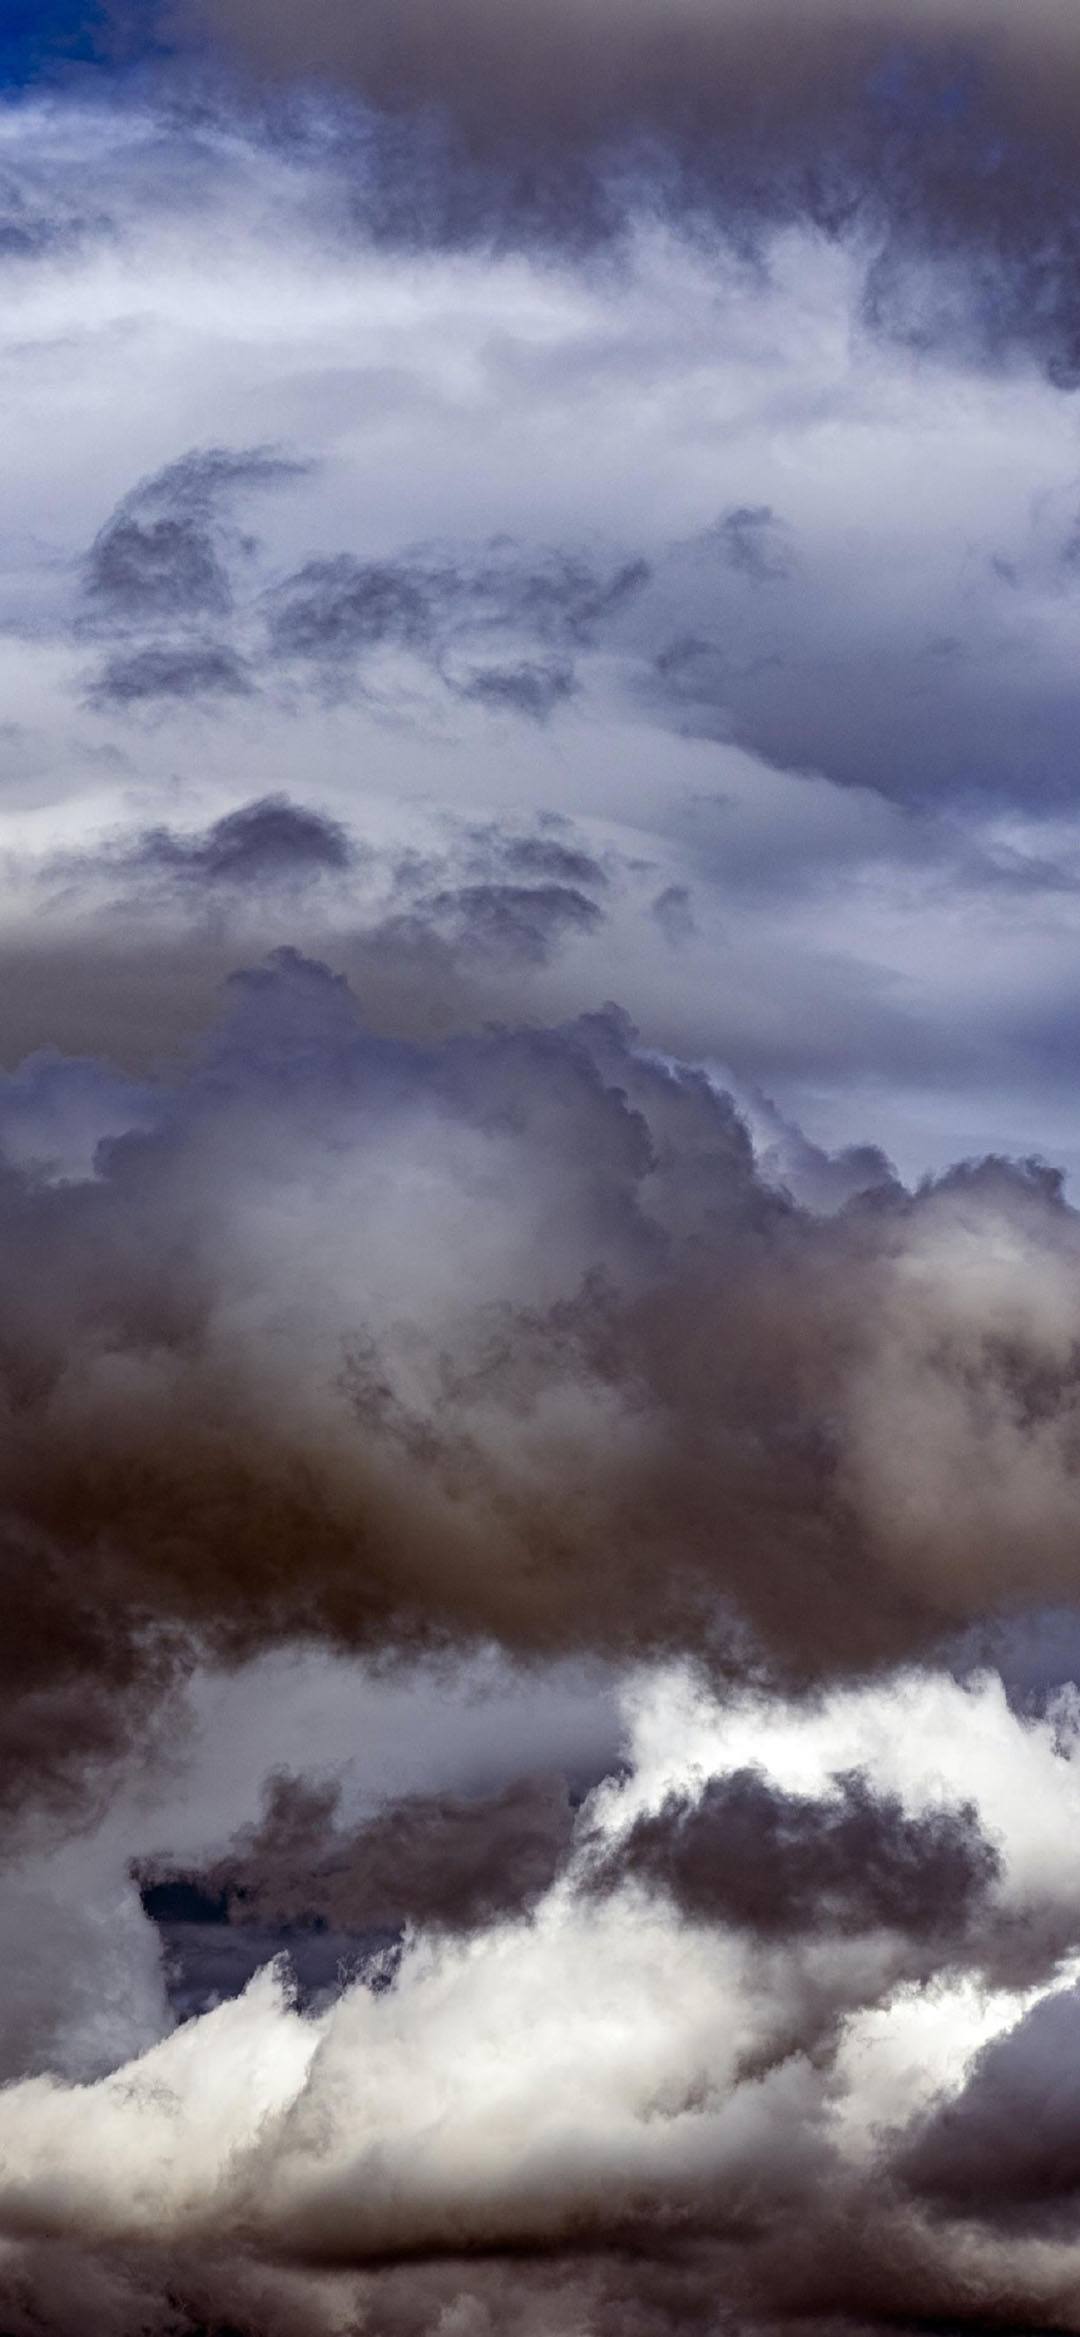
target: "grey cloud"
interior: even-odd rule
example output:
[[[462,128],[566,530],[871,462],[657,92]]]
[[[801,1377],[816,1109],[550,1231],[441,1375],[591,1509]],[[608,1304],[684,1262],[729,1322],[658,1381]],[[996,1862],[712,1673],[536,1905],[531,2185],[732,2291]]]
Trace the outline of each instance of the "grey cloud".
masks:
[[[770,588],[767,621],[744,604],[748,580],[731,574],[722,592],[707,571],[669,568],[671,599],[644,609],[635,630],[639,667],[630,675],[642,705],[681,734],[737,743],[778,768],[824,776],[846,787],[871,788],[894,800],[923,803],[990,797],[1029,805],[1067,801],[1072,783],[1071,738],[1077,718],[1072,681],[1019,618],[1000,622],[994,608],[973,606],[958,595],[948,611],[958,626],[956,655],[929,651],[924,631],[905,621],[887,641],[834,575],[816,578],[808,562],[807,573],[785,586],[783,614]]]
[[[452,1932],[465,1932],[528,1913],[554,1880],[569,1845],[573,1816],[564,1780],[548,1777],[519,1779],[492,1796],[419,1795],[388,1805],[359,1823],[341,1823],[340,1787],[281,1774],[270,1783],[264,1818],[196,1879],[200,1890],[219,1900],[231,1923],[280,1933],[282,1927],[317,1924],[344,1938],[395,1932],[406,1923]],[[168,1871],[159,1865],[144,1871],[143,1881],[160,1887]]]
[[[237,450],[215,447],[187,453],[133,487],[97,535],[83,567],[84,632],[117,636],[123,645],[108,653],[88,686],[91,702],[105,709],[244,696],[254,688],[250,666],[228,636],[234,605],[233,571],[255,548],[234,522],[233,507],[239,497],[302,475],[309,466],[263,447]]]
[[[411,933],[420,936],[429,931],[470,953],[511,957],[538,965],[546,963],[560,943],[574,935],[589,933],[603,922],[603,912],[597,903],[575,886],[552,883],[528,885],[490,882],[453,886],[419,898],[404,920],[391,921],[388,930],[399,939]]]
[[[758,1771],[742,1770],[707,1780],[698,1798],[671,1794],[658,1811],[638,1816],[618,1844],[598,1857],[589,1874],[589,1888],[608,1892],[630,1881],[670,1897],[683,1915],[694,1921],[732,1924],[768,1939],[793,1938],[805,1932],[849,1934],[884,1927],[937,1945],[939,1960],[966,1947],[968,1957],[979,1953],[974,1928],[1000,1864],[970,1807],[909,1817],[895,1798],[877,1796],[860,1774],[838,1777],[829,1796],[816,1798],[784,1792]]]
[[[299,897],[337,879],[363,878],[352,893],[350,954],[366,967],[378,956],[388,976],[412,966],[419,977],[433,950],[442,954],[445,978],[493,960],[542,968],[571,937],[595,933],[603,922],[609,876],[598,860],[567,836],[443,820],[429,853],[373,849],[328,814],[277,795],[255,799],[195,832],[162,825],[82,851],[54,855],[42,872],[48,901],[69,915],[75,904],[92,914],[103,899],[130,911],[166,904],[182,918],[211,906],[216,931],[244,923],[261,902],[299,905]],[[312,904],[303,913],[317,923],[319,910]]]
[[[145,625],[164,618],[223,616],[233,604],[227,556],[243,545],[228,523],[228,508],[235,495],[302,474],[304,466],[267,449],[232,450],[212,448],[188,453],[134,487],[97,535],[86,559],[84,587],[92,609],[104,618]]]
[[[490,830],[476,841],[490,840],[499,857],[507,869],[527,879],[603,889],[607,881],[604,871],[595,857],[577,845],[550,833],[519,836],[508,836]]]
[[[1080,2185],[1080,2119],[1077,2112],[1075,2070],[1080,2038],[1080,1998],[1073,1987],[1042,2000],[1016,2026],[981,2049],[957,2098],[939,2107],[897,2153],[897,2172],[943,2213],[1001,2227],[1007,2231],[1066,2232],[1073,2228]]]
[[[1030,801],[1062,798],[1070,786],[1077,695],[1050,638],[1030,623],[1030,597],[1058,573],[1071,519],[1058,505],[1030,530],[1023,594],[987,571],[988,584],[934,579],[936,627],[911,614],[883,640],[872,600],[853,606],[851,581],[808,549],[796,568],[789,555],[787,526],[769,505],[734,505],[715,525],[655,552],[650,562],[502,540],[410,550],[371,561],[347,552],[310,561],[257,598],[264,636],[234,640],[225,603],[212,630],[206,609],[152,616],[154,590],[117,603],[112,622],[126,634],[91,683],[91,698],[106,709],[236,699],[285,667],[290,685],[331,693],[415,693],[415,676],[395,669],[394,658],[412,660],[454,699],[541,724],[582,690],[589,649],[618,652],[620,681],[639,713],[687,735],[734,742],[778,766],[916,804],[988,794]],[[180,463],[161,475],[165,500],[181,495],[181,519],[164,518],[162,591],[198,595],[183,560],[173,562],[174,527],[230,597],[233,589],[212,514],[228,491],[211,466],[207,484],[168,486]],[[117,540],[146,533],[140,506]]]
[[[753,249],[761,226],[803,217],[832,239],[845,236],[867,259],[865,314],[875,324],[926,347],[951,337],[993,355],[1025,347],[1061,382],[1076,383],[1080,341],[1074,279],[1080,240],[1071,18],[1060,0],[1040,0],[1019,19],[1007,0],[821,1],[810,10],[786,0],[683,0],[664,10],[656,0],[529,0],[509,18],[492,0],[457,0],[434,15],[417,0],[352,9],[327,0],[301,12],[279,0],[175,0],[168,12],[173,29],[267,74],[349,88],[383,115],[383,167],[369,199],[376,215],[407,240],[521,234],[580,244],[619,232],[635,203],[717,221],[740,249]],[[406,163],[400,116],[422,124]]]
[[[102,707],[123,707],[168,700],[195,701],[208,697],[237,697],[249,694],[253,686],[247,666],[231,647],[219,641],[190,642],[150,645],[108,657],[94,679],[88,694],[93,702]]]
[[[555,707],[573,695],[575,687],[573,668],[564,662],[540,663],[533,661],[513,666],[476,669],[459,685],[461,695],[495,709],[503,708],[537,720],[544,720]]]
[[[153,1086],[110,1072],[98,1060],[66,1057],[54,1049],[44,1049],[26,1059],[0,1082],[0,1157],[11,1167],[39,1179],[88,1176],[92,1173],[98,1145],[107,1136],[132,1127],[153,1125],[158,1112]]]
[[[279,795],[264,797],[223,816],[201,832],[186,834],[164,827],[154,828],[105,858],[105,864],[131,879],[160,880],[169,885],[261,887],[270,884],[296,884],[320,875],[344,873],[357,859],[357,848],[340,822]]]
[[[87,591],[112,614],[134,614],[139,620],[159,615],[222,614],[232,605],[227,574],[200,516],[183,515],[148,518],[122,516],[112,520],[92,548],[88,561]]]
[[[640,593],[650,573],[644,560],[628,561],[606,570],[577,552],[532,550],[508,538],[468,550],[412,550],[393,560],[365,561],[348,554],[312,561],[274,588],[267,603],[270,655],[346,674],[377,650],[394,647],[423,658],[456,695],[541,720],[576,689],[574,653],[589,648],[599,629]]]
[[[95,229],[99,231],[106,222],[103,214],[88,214],[46,179],[22,179],[9,171],[0,172],[0,262],[34,261],[61,251],[70,251]]]
[[[11,1658],[5,1725],[10,1793],[38,1790],[43,1737],[60,1792],[119,1744],[172,1671],[202,1645],[232,1659],[301,1635],[356,1649],[498,1640],[519,1653],[696,1654],[720,1669],[771,1662],[793,1679],[861,1672],[935,1643],[986,1613],[1077,1596],[1073,1527],[1076,1364],[1055,1318],[1080,1248],[1075,1219],[1049,1171],[985,1163],[909,1197],[890,1184],[819,1220],[761,1182],[740,1116],[703,1076],[646,1059],[614,1010],[556,1030],[490,1031],[430,1049],[370,1036],[343,981],[289,953],[233,983],[230,1017],[189,1076],[161,1091],[156,1125],[99,1144],[95,1178],[71,1186],[7,1171],[0,1221],[5,1326],[0,1375],[9,1430],[0,1477],[9,1590],[29,1619]],[[1015,1261],[978,1303],[964,1299],[971,1254]],[[299,1204],[307,1186],[325,1195],[314,1218]],[[549,1450],[544,1422],[572,1408]]]
[[[673,884],[662,889],[655,897],[652,904],[652,913],[665,939],[673,948],[691,939],[696,929],[690,891],[685,885]]]
[[[580,553],[557,552],[537,555],[496,539],[475,572],[470,593],[478,612],[504,622],[518,622],[542,637],[567,640],[586,647],[593,638],[597,627],[635,599],[649,580],[649,563],[640,557],[627,560],[605,574]]]
[[[309,562],[276,591],[270,614],[270,642],[277,656],[347,661],[387,641],[412,646],[427,644],[432,635],[433,580],[416,578],[406,569],[389,563],[362,563],[346,553]]]
[[[273,588],[265,603],[270,661],[336,692],[378,678],[380,691],[396,685],[385,652],[416,658],[453,696],[542,721],[583,687],[582,658],[592,648],[618,653],[620,680],[637,712],[687,735],[739,744],[772,764],[915,804],[988,795],[1027,803],[1066,798],[1071,782],[1076,691],[1049,630],[1032,620],[1034,598],[1063,589],[1061,549],[1073,519],[1058,504],[1021,534],[1015,583],[1002,582],[1000,561],[981,564],[976,584],[966,570],[927,576],[932,611],[907,610],[883,637],[875,593],[835,559],[827,542],[792,559],[787,524],[767,505],[735,505],[716,524],[640,559],[609,560],[506,541],[403,553],[374,563],[346,555],[314,561]]]
[[[791,573],[784,543],[784,533],[770,506],[735,506],[716,523],[715,535],[728,565],[742,575],[760,583],[782,580]]]

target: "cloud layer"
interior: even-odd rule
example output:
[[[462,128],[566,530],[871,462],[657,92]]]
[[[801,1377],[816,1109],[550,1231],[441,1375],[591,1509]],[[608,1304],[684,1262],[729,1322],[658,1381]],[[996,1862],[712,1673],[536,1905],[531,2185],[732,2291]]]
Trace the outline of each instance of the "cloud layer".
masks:
[[[4,2337],[875,2337],[1079,2330],[1080,1220],[1075,1202],[1078,909],[1077,29],[1071,0],[517,0],[220,0],[74,10],[60,0],[0,40],[0,349],[8,494],[0,537],[0,1813],[0,2325]]]

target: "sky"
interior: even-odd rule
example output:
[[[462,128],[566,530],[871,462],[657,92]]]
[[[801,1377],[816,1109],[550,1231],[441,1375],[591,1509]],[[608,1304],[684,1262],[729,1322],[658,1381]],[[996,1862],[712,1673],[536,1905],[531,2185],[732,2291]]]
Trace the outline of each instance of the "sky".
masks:
[[[1080,2331],[1080,664],[1080,13],[1068,0],[80,0],[0,11],[0,1368],[0,2337],[1023,2337]]]

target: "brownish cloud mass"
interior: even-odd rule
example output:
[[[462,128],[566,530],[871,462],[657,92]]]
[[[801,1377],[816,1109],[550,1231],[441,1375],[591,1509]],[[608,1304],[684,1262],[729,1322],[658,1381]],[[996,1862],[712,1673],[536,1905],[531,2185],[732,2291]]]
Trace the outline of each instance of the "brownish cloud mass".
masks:
[[[553,1030],[492,1031],[429,1050],[368,1037],[343,980],[288,953],[235,983],[230,1015],[188,1078],[157,1096],[155,1124],[102,1145],[95,1177],[76,1183],[7,1170],[0,1219],[4,1295],[2,1496],[8,1582],[30,1590],[29,1622],[11,1668],[5,1790],[14,1802],[106,1749],[131,1698],[201,1650],[233,1660],[297,1636],[348,1649],[430,1650],[495,1640],[520,1657],[587,1651],[622,1660],[685,1652],[723,1676],[764,1668],[803,1683],[868,1671],[926,1649],[990,1612],[1075,1597],[1080,1313],[1074,1302],[1078,1224],[1050,1171],[991,1163],[960,1169],[915,1195],[878,1183],[831,1218],[816,1218],[761,1182],[738,1113],[704,1076],[645,1057],[614,1010]],[[54,1756],[38,1759],[43,1717],[58,1698],[66,1715]]]

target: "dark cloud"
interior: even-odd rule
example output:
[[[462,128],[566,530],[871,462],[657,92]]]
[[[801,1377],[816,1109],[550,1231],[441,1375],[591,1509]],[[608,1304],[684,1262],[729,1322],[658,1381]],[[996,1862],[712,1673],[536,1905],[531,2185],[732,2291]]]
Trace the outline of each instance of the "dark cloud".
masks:
[[[249,1909],[232,1921],[227,1893],[182,1877],[157,1879],[152,1868],[141,1868],[140,1903],[154,1925],[162,1945],[169,2003],[178,2020],[202,2015],[219,2003],[241,1994],[258,1972],[286,1957],[297,2002],[307,2010],[359,1980],[376,1987],[393,1967],[393,1952],[400,1936],[396,1929],[336,1931],[320,1918],[284,1918],[262,1923]]]
[[[7,1828],[19,1826],[29,1785],[33,1804],[69,1824],[107,1791],[109,1770],[137,1734],[148,1740],[172,1683],[184,1670],[183,1652],[166,1631],[144,1631],[138,1614],[120,1612],[72,1578],[61,1550],[9,1528],[0,1542],[0,1575],[5,1603],[19,1618],[19,1631],[7,1635],[0,1663],[0,1817]],[[6,1368],[16,1409],[19,1365],[8,1350]],[[34,1401],[27,1384],[23,1400]]]
[[[232,603],[227,575],[201,517],[183,514],[149,518],[123,516],[114,518],[92,546],[87,565],[87,592],[113,615],[122,612],[143,620],[161,615],[224,614]]]
[[[455,695],[542,721],[576,688],[574,653],[589,648],[600,626],[633,600],[648,580],[648,564],[638,559],[605,570],[578,552],[536,550],[502,538],[470,551],[410,551],[391,561],[363,561],[349,554],[311,561],[273,590],[268,603],[269,643],[272,657],[310,662],[329,672],[346,674],[379,649],[398,648],[426,660]]]
[[[434,580],[414,577],[406,568],[389,563],[361,562],[347,554],[310,561],[276,592],[270,615],[270,640],[273,653],[283,657],[351,661],[368,649],[390,642],[412,647],[425,645],[432,637]]]
[[[94,702],[104,707],[121,707],[164,700],[196,700],[207,697],[248,695],[253,685],[243,660],[227,644],[210,641],[200,642],[182,641],[177,643],[150,645],[109,657],[95,677],[89,693]]]
[[[188,452],[132,489],[96,536],[83,567],[84,632],[116,636],[122,645],[106,654],[88,689],[91,702],[109,710],[159,702],[238,697],[252,692],[251,666],[228,636],[234,601],[233,571],[249,559],[255,543],[236,526],[232,511],[237,500],[255,490],[301,476],[310,466],[261,447],[238,450],[213,447]]]
[[[298,475],[306,467],[265,449],[232,450],[212,448],[187,453],[133,488],[94,539],[85,563],[84,588],[93,613],[106,621],[150,627],[162,619],[223,617],[233,605],[228,555],[244,548],[228,520],[229,506],[236,495]]]
[[[905,1194],[873,1152],[844,1164],[849,1197],[819,1216],[764,1180],[739,1112],[704,1073],[657,1061],[614,1007],[552,1028],[489,1027],[426,1046],[370,1033],[344,980],[290,951],[233,980],[226,1017],[194,1056],[126,1100],[112,1073],[91,1171],[57,1178],[12,1157],[0,1176],[0,1552],[7,1608],[21,1617],[3,1658],[0,1805],[12,1826],[69,1825],[100,1807],[120,1755],[145,1745],[189,1670],[301,1642],[437,1667],[452,1650],[499,1643],[525,1660],[584,1651],[627,1662],[677,1656],[724,1679],[815,1690],[931,1650],[983,1615],[1080,1598],[1075,1545],[1079,1225],[1049,1170],[987,1161]],[[1030,2119],[1006,2207],[970,2209],[984,2161],[978,2073],[954,2107],[975,2172],[966,2191],[934,2121],[877,2144],[869,2177],[840,2163],[829,2125],[846,2022],[906,1989],[1051,1970],[1076,1933],[1075,1891],[1005,1905],[1009,1865],[962,1801],[918,1810],[847,1771],[814,1793],[783,1789],[746,1767],[681,1785],[614,1839],[592,1840],[562,1782],[528,1779],[471,1796],[432,1789],[354,1817],[318,1778],[279,1778],[262,1818],[198,1865],[162,1855],[141,1877],[168,1959],[179,2069],[213,2070],[213,2116],[255,2118],[212,2181],[175,2070],[121,2071],[103,2098],[109,2117],[165,2121],[164,2166],[190,2153],[201,2236],[123,2161],[114,2224],[65,2170],[97,2095],[32,2092],[25,2116],[57,2115],[47,2159],[10,2178],[0,2205],[31,2313],[75,2337],[58,2249],[85,2247],[97,2283],[112,2278],[112,2230],[125,2233],[113,2321],[124,2337],[190,2324],[266,2331],[270,2274],[302,2331],[330,2282],[376,2330],[483,2291],[510,2330],[526,2290],[536,2327],[664,2329],[722,2308],[767,2333],[808,2311],[859,2327],[1001,2310],[1004,2327],[1051,2315],[1052,2279],[1021,2264],[1004,2300],[1000,2267],[957,2256],[952,2230],[1042,2232],[1073,2184],[1065,2114]],[[508,2046],[562,1987],[570,2023],[611,1924],[612,2045],[608,2128],[565,2113],[566,2073],[527,2089],[528,2146],[516,2110],[475,2173],[466,2113],[479,1997],[490,1981],[499,2103]],[[728,2125],[700,2039],[736,2017],[709,2001],[672,2066],[643,2038],[642,2112],[617,2106],[639,2050],[617,1947],[669,1928],[673,2004],[692,1982],[703,1924],[735,1937],[703,1944],[747,1971]],[[412,2039],[409,1986],[449,2005],[447,2045],[418,2032],[419,2083],[462,2087],[414,2130],[462,2137],[462,2173],[407,2176],[393,2136]],[[181,867],[246,867],[282,829],[263,803],[188,840]],[[553,878],[540,845],[580,853],[572,830],[463,830],[454,848]],[[324,2181],[324,2140],[370,2051],[374,2145],[349,2140],[347,2170]],[[279,1951],[292,1959],[301,2010],[254,1991],[205,2015],[235,2032],[191,2023]],[[363,1981],[340,2048],[309,2024],[349,1974]],[[535,1953],[508,2016],[498,1973],[517,1951]],[[280,2067],[298,2074],[279,2114],[257,2090]],[[391,1938],[405,1924],[422,1933],[412,1982]],[[996,2073],[1007,2117],[1035,2097]],[[152,2202],[152,2229],[128,2232],[132,2198]],[[118,2169],[91,2129],[86,2148],[111,2184]],[[86,1063],[75,1066],[78,1114],[89,1117]]]
[[[1080,2040],[1080,1996],[1071,1988],[1042,1999],[1016,2026],[981,2049],[957,2098],[937,2108],[897,2156],[897,2173],[945,2214],[1021,2232],[1068,2233],[1074,2228],[1080,2184],[1080,2121],[1074,2076]]]
[[[280,1936],[284,1927],[317,1925],[354,1943],[370,1934],[395,1934],[403,1924],[464,1933],[528,1912],[550,1887],[564,1859],[571,1837],[572,1809],[563,1779],[527,1777],[484,1799],[449,1795],[417,1796],[387,1806],[358,1824],[340,1823],[340,1787],[285,1775],[271,1781],[264,1818],[197,1878],[198,1886],[235,1926],[261,1926],[265,1934]],[[162,1874],[151,1869],[147,1878],[157,1893],[153,1911],[163,1913]]]
[[[784,547],[784,532],[769,506],[735,506],[716,523],[715,535],[727,564],[739,573],[759,583],[779,581],[791,573]]]
[[[977,1707],[969,1781],[947,1740],[925,1751],[930,1806],[874,1783],[873,1756],[931,1684],[893,1669],[1011,1648],[1013,1705],[1054,1677],[1029,1614],[1053,1615],[1059,1668],[1080,1611],[1080,1219],[1042,1162],[970,1161],[908,1193],[874,1145],[821,1152],[758,1096],[741,1113],[707,1073],[648,1050],[616,1005],[564,1021],[515,1021],[576,972],[570,949],[637,900],[663,992],[711,870],[741,917],[756,893],[898,858],[920,883],[933,854],[815,780],[800,794],[758,766],[754,805],[705,793],[669,817],[695,889],[557,824],[446,819],[423,851],[368,853],[336,820],[271,793],[189,832],[158,822],[53,869],[85,917],[70,951],[34,961],[56,1017],[90,1014],[79,971],[112,987],[114,1033],[147,983],[153,1077],[42,1055],[0,1084],[0,1804],[21,1913],[0,1923],[6,1989],[0,2095],[0,2327],[13,2337],[750,2337],[1076,2328],[1077,2002],[1071,1987],[1035,2008],[912,2121],[923,2034],[944,2029],[952,1986],[969,2037],[996,2014],[985,1988],[1056,1984],[1078,1940],[1076,1861],[1032,1810],[990,1834],[1002,1746],[1068,1800],[1076,1714],[1064,1696],[1029,1737],[989,1684],[938,1683],[948,1715]],[[671,0],[309,0],[221,0],[212,33],[273,72],[326,75],[364,102],[255,111],[283,179],[306,139],[349,169],[334,220],[424,241],[612,237],[635,214],[767,265],[763,226],[808,222],[860,255],[863,323],[926,348],[1033,354],[1060,383],[1080,378],[1074,25],[1037,0],[1020,37],[1000,0]],[[1067,764],[1068,694],[1002,715],[991,623],[977,644],[920,602],[911,641],[820,653],[810,555],[747,476],[718,522],[649,562],[510,539],[312,558],[244,604],[240,499],[298,468],[260,448],[188,454],[131,490],[90,547],[82,607],[104,709],[242,695],[271,661],[280,694],[436,684],[466,738],[468,701],[541,723],[576,693],[596,649],[680,728],[892,791]],[[333,1783],[279,1772],[253,1825],[195,1811],[183,1854],[126,1864],[156,1786],[141,1757],[177,1737],[184,1685],[301,1646],[314,1668],[410,1668],[420,1731],[437,1738],[439,1681],[463,1652],[627,1666],[661,1785],[608,1781],[582,1820],[561,1777],[382,1799],[377,1749],[360,1817]],[[31,1862],[81,1828],[80,1853],[119,1861],[102,1954],[130,1933],[182,2026],[127,2067],[95,2005],[76,1861],[52,1915]],[[850,1723],[860,1749],[788,1788],[708,1742],[708,1690],[750,1688],[714,1714],[718,1743]],[[192,1024],[237,931],[303,938],[331,905],[358,986],[293,947],[232,978],[222,1019],[193,1043]],[[158,62],[194,146],[221,93]],[[1056,506],[1044,571],[1065,611],[1076,523]],[[1021,601],[1024,566],[973,554],[983,590]],[[68,2060],[55,2005],[65,1962],[83,2038]],[[528,761],[585,728],[568,720],[553,741],[487,734]],[[999,899],[1035,882],[1001,851]],[[674,1661],[676,1689],[639,1674]]]
[[[187,835],[164,827],[155,828],[116,852],[109,863],[121,874],[171,885],[260,887],[309,881],[312,877],[346,872],[358,854],[341,823],[279,795],[262,798],[220,818],[202,831]]]
[[[548,961],[559,945],[574,935],[592,932],[603,920],[603,912],[597,903],[575,886],[553,883],[528,885],[490,882],[464,885],[421,896],[404,921],[396,920],[391,929],[398,937],[404,932],[432,932],[468,954],[501,956],[540,966]]]
[[[672,1793],[656,1812],[639,1815],[616,1847],[601,1856],[590,1877],[591,1888],[609,1892],[630,1881],[670,1897],[690,1921],[732,1924],[773,1940],[810,1932],[856,1933],[883,1926],[945,1947],[969,1934],[1000,1864],[969,1806],[909,1817],[895,1798],[877,1796],[860,1774],[838,1777],[829,1796],[817,1798],[784,1792],[758,1771],[746,1769],[708,1780],[697,1799]]]
[[[462,696],[497,710],[501,708],[543,721],[556,706],[572,696],[576,685],[572,667],[565,663],[531,661],[508,667],[494,667],[474,670],[459,686]]]
[[[1080,1249],[1077,1222],[1049,1171],[990,1163],[956,1172],[912,1198],[888,1183],[819,1220],[761,1182],[740,1117],[704,1076],[646,1059],[614,1010],[556,1030],[494,1030],[427,1048],[370,1036],[342,979],[288,952],[233,983],[230,1016],[189,1076],[158,1090],[155,1123],[99,1144],[94,1178],[56,1184],[11,1167],[0,1190],[0,1273],[4,1296],[0,1503],[20,1584],[38,1549],[50,1560],[28,1591],[48,1609],[15,1657],[7,1715],[13,1788],[34,1789],[42,1698],[69,1696],[94,1720],[118,1672],[137,1704],[145,1679],[204,1648],[230,1660],[298,1635],[358,1649],[500,1642],[519,1653],[692,1654],[720,1670],[769,1660],[794,1680],[850,1674],[903,1658],[990,1612],[1078,1597],[1073,1527],[1078,1368],[1058,1316]]]
[[[683,0],[665,9],[655,0],[529,0],[510,17],[492,0],[458,0],[434,13],[419,0],[382,0],[359,11],[333,0],[300,11],[278,0],[175,0],[165,13],[174,33],[271,79],[303,77],[355,92],[381,116],[384,165],[367,197],[371,212],[408,240],[522,234],[579,245],[619,230],[635,201],[719,224],[744,252],[763,226],[802,217],[831,237],[846,236],[866,259],[866,319],[921,346],[956,337],[996,353],[1025,346],[1062,382],[1075,383],[1080,345],[1075,287],[1080,238],[1071,16],[1059,0],[1040,0],[1019,19],[1006,0],[886,0],[817,0],[810,9],[786,0]],[[406,160],[401,118],[420,126]]]
[[[732,128],[746,103],[748,81],[765,53],[773,70],[760,98],[759,117],[790,119],[855,89],[886,41],[944,40],[951,22],[973,28],[970,12],[943,7],[886,14],[821,6],[808,18],[780,0],[756,11],[742,0],[713,7],[689,0],[662,14],[651,0],[595,0],[586,10],[566,4],[522,7],[511,30],[490,0],[457,0],[445,19],[431,20],[414,4],[394,13],[379,5],[358,22],[352,12],[323,0],[302,19],[280,0],[228,0],[213,23],[189,6],[187,19],[213,35],[232,37],[256,59],[287,72],[325,72],[353,80],[379,104],[444,104],[479,145],[546,138],[567,146],[617,134],[634,125]],[[1000,29],[1001,9],[985,12],[992,32]]]
[[[490,840],[506,869],[528,880],[602,889],[607,881],[604,871],[595,857],[577,845],[550,833],[511,837],[489,829],[473,835],[478,844]]]

